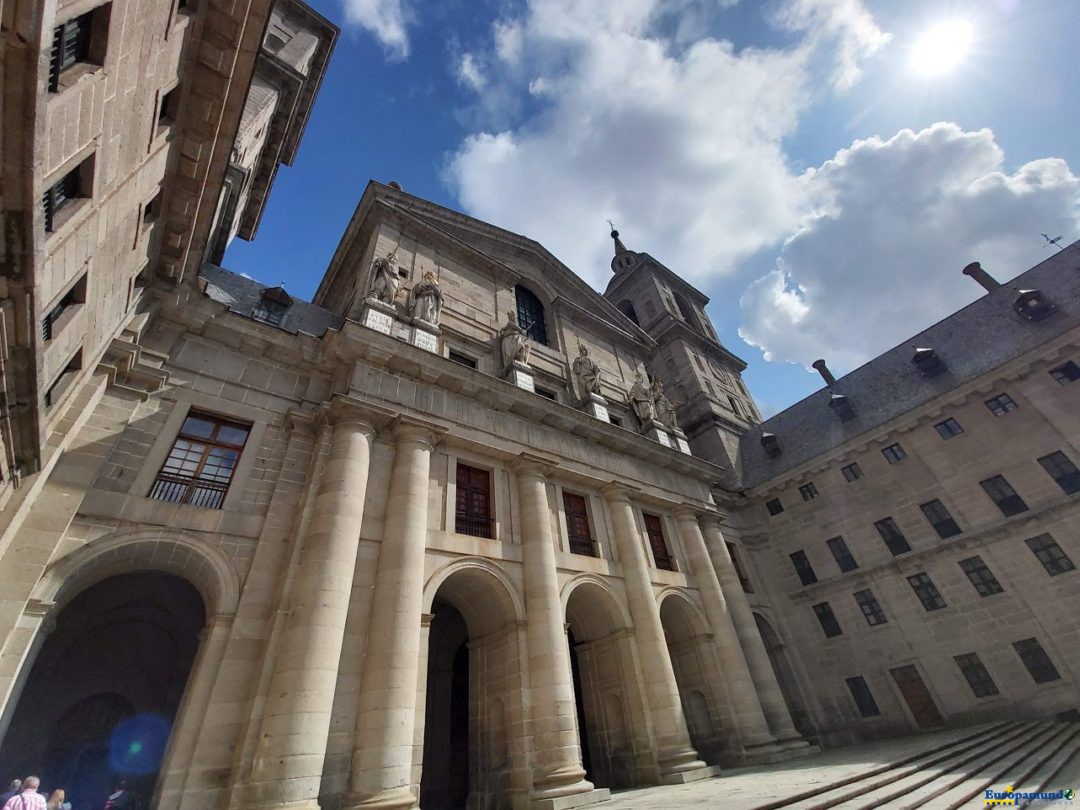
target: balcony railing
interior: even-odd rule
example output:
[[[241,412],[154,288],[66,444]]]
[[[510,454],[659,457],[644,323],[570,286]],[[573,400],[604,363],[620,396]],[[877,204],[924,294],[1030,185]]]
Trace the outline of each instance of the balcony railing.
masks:
[[[204,479],[164,472],[160,472],[157,477],[149,494],[150,498],[172,503],[179,503],[214,509],[221,508],[230,483]]]
[[[494,538],[494,520],[488,517],[479,517],[457,513],[455,519],[455,531],[459,534],[463,534],[471,536],[491,539]]]
[[[598,557],[596,546],[593,540],[588,537],[570,535],[569,540],[569,547],[571,552],[575,554],[593,557]]]

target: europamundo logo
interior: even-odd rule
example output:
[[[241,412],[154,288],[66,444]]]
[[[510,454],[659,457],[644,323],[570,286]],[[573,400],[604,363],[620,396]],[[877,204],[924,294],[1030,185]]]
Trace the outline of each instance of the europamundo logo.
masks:
[[[1071,803],[1076,795],[1075,790],[1070,788],[1057,791],[1030,792],[1016,791],[1012,785],[1006,787],[1004,791],[997,791],[990,789],[984,791],[984,807],[1003,806],[1015,806],[1021,801],[1035,801],[1061,803]]]

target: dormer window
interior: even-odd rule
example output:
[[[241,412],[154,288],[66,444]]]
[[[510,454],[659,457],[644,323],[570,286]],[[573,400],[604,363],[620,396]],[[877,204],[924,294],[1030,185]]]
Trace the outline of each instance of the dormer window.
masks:
[[[927,377],[934,377],[946,370],[946,365],[938,355],[934,349],[926,347],[922,348],[916,348],[915,352],[912,358],[912,362],[921,373]]]
[[[1014,310],[1020,315],[1029,321],[1038,322],[1050,316],[1056,309],[1055,305],[1039,290],[1021,290],[1013,305]]]
[[[518,323],[530,339],[542,345],[548,345],[544,308],[538,297],[528,289],[520,285],[515,287],[517,318]]]
[[[777,435],[767,432],[762,434],[760,441],[763,448],[768,458],[774,459],[780,456],[782,451]]]
[[[285,292],[284,287],[279,287],[263,289],[259,302],[252,313],[252,318],[273,326],[280,326],[285,315],[292,303],[291,297]]]

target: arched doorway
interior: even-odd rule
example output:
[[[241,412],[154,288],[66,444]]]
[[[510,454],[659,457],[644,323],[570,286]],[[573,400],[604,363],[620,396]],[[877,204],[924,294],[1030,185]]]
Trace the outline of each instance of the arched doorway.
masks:
[[[124,778],[132,790],[149,802],[198,646],[207,614],[198,591],[181,577],[157,572],[116,575],[98,582],[72,598],[61,611],[33,663],[0,748],[0,772],[11,774],[39,773],[46,789],[64,788],[75,810],[100,808],[117,778]]]
[[[429,626],[423,754],[420,787],[420,805],[427,810],[456,810],[467,807],[497,808],[510,806],[510,772],[522,756],[519,741],[510,737],[511,729],[521,727],[518,619],[514,601],[507,589],[493,574],[479,567],[464,567],[453,572],[438,586],[431,603]]]
[[[724,759],[724,740],[720,730],[721,709],[717,706],[713,687],[717,672],[716,663],[706,623],[684,595],[671,593],[661,601],[660,614],[666,642],[674,670],[685,717],[692,744],[705,761],[714,764]]]
[[[612,596],[596,583],[584,582],[573,588],[567,600],[566,615],[569,626],[568,636],[578,712],[578,723],[583,763],[589,780],[599,787],[620,788],[653,783],[655,764],[650,760],[647,730],[644,725],[645,710],[633,675],[638,670],[626,625]]]
[[[771,665],[775,674],[794,726],[805,739],[817,740],[817,732],[795,673],[786,655],[783,642],[768,621],[755,612],[754,617]]]

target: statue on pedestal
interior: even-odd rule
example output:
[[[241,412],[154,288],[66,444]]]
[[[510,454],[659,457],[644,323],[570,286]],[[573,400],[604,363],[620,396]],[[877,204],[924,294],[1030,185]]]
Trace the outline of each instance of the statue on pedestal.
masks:
[[[396,255],[397,247],[385,257],[378,258],[373,262],[372,271],[366,298],[388,305],[393,306],[399,291],[401,282],[396,265]]]
[[[578,385],[580,394],[583,399],[592,394],[601,395],[601,370],[595,361],[590,358],[587,347],[579,344],[579,356],[573,361],[572,370]]]
[[[655,417],[655,405],[651,391],[641,372],[637,372],[635,376],[635,382],[628,394],[630,404],[636,416],[642,424],[647,426]]]
[[[678,428],[674,406],[673,404],[663,391],[662,383],[658,379],[653,382],[650,392],[652,396],[654,404],[655,420],[668,429],[674,430]]]
[[[500,341],[501,352],[504,367],[509,367],[516,362],[528,364],[531,351],[528,338],[525,332],[518,323],[513,311],[507,311],[507,321],[498,334]]]
[[[407,298],[406,307],[408,313],[414,319],[438,327],[439,320],[444,299],[436,277],[432,271],[427,271],[422,279],[412,287]]]

